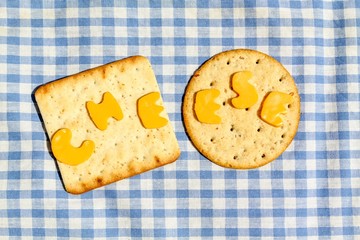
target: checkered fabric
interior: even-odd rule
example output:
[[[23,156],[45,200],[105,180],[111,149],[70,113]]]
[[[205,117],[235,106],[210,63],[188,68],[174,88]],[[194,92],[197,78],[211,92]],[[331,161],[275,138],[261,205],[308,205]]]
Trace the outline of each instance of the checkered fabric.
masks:
[[[360,41],[360,1],[279,1],[209,1],[205,0],[189,1],[99,1],[65,1],[61,0],[31,1],[10,0],[0,2],[0,239],[39,238],[50,239],[111,238],[118,239],[153,238],[192,239],[284,238],[360,239]],[[177,162],[81,195],[71,195],[64,191],[55,162],[49,153],[48,142],[34,98],[34,89],[41,84],[125,57],[138,54],[148,57],[152,64],[163,96],[165,106],[175,130],[182,152]],[[213,164],[198,153],[186,135],[181,116],[181,105],[185,87],[194,71],[207,59],[216,53],[235,48],[251,48],[267,53],[282,62],[296,81],[302,99],[301,118],[298,133],[289,148],[275,161],[261,168],[247,171],[225,169]]]

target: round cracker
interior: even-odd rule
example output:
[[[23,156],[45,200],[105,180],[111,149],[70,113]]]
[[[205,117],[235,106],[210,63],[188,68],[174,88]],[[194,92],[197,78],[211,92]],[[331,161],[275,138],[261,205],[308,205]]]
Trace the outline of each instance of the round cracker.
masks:
[[[263,53],[254,50],[244,49],[237,49],[219,53],[208,60],[194,73],[187,86],[182,107],[183,117],[186,130],[195,147],[207,158],[218,165],[229,168],[248,169],[262,166],[272,161],[282,154],[291,142],[296,134],[300,118],[300,99],[295,82],[283,65],[273,58]],[[271,91],[280,91],[293,96],[293,102],[287,106],[287,113],[281,115],[283,122],[282,127],[274,127],[263,121],[260,117],[261,106],[265,98]],[[220,90],[220,96],[214,101],[222,106],[215,113],[222,118],[221,124],[209,124],[198,122],[194,110],[195,94],[201,90],[214,88]],[[231,87],[231,78],[234,73],[245,70],[253,72],[253,77],[248,81],[256,88],[258,95],[258,100],[256,104],[247,109],[237,109],[232,106],[231,99],[239,95]]]

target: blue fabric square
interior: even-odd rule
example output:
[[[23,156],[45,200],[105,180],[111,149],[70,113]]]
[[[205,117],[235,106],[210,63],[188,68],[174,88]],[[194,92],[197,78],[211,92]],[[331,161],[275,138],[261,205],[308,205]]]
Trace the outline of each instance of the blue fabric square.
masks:
[[[8,139],[10,141],[17,141],[21,140],[21,133],[19,132],[9,132]],[[9,100],[9,97],[8,98]]]
[[[298,189],[295,191],[296,197],[301,198],[306,198],[308,195],[306,190],[304,189]]]
[[[186,64],[186,57],[182,56],[175,56],[175,64]]]
[[[12,55],[8,55],[7,58],[7,63],[12,64],[19,64],[20,62],[20,57],[18,56]]]
[[[156,198],[162,198],[166,195],[165,194],[164,190],[155,190],[151,191],[153,192],[153,197]]]
[[[21,231],[21,229],[20,228],[16,228],[12,227],[13,228],[9,228],[9,236],[22,236]]]
[[[184,218],[188,218],[190,216],[189,211],[188,209],[177,209],[177,217]]]
[[[119,213],[117,209],[106,209],[106,217],[109,218],[117,218],[119,215]]]
[[[205,0],[199,0],[195,1],[197,2],[197,7],[200,8],[205,8],[209,7],[209,2]]]
[[[273,229],[274,233],[274,237],[284,237],[286,236],[285,229],[283,228],[275,228]]]
[[[284,190],[280,189],[273,189],[272,192],[272,196],[275,198],[282,198],[286,195],[284,195]]]
[[[152,18],[150,21],[150,26],[154,27],[158,27],[162,26],[162,20],[159,18]]]
[[[162,38],[158,37],[154,37],[156,38],[151,38],[151,45],[154,46],[161,46],[162,44]]]
[[[6,3],[6,7],[11,8],[18,8],[20,6],[19,2],[20,4],[20,0],[14,0],[10,1],[7,1]]]
[[[204,217],[213,217],[213,210],[211,209],[201,209],[201,216]]]
[[[8,19],[7,22],[8,26],[11,27],[19,27],[20,25],[20,20],[18,19]]]
[[[141,191],[139,190],[130,190],[130,198],[140,198],[141,196]]]
[[[19,214],[21,214],[19,209],[8,209],[7,212],[7,217],[10,218],[20,218],[21,215]]]
[[[308,236],[308,232],[306,228],[300,227],[296,229],[296,235],[299,236]]]
[[[248,214],[249,218],[260,218],[261,216],[261,211],[258,209],[249,209],[249,216]]]
[[[134,18],[128,18],[127,21],[127,26],[130,27],[138,27],[138,19]]]
[[[21,176],[20,177],[21,172],[19,171],[8,171],[8,179],[10,179],[19,180]]]
[[[69,211],[65,210],[56,210],[56,218],[69,218]]]
[[[57,228],[57,236],[60,237],[68,238],[69,236],[69,229],[59,228]]]
[[[189,196],[189,191],[187,190],[177,190],[176,193],[177,198],[188,198]]]
[[[186,44],[186,38],[175,37],[174,40],[174,44],[177,46],[185,46]]]
[[[213,228],[201,228],[201,235],[202,237],[206,237],[213,236]]]
[[[212,198],[213,196],[213,191],[211,190],[201,190],[200,194],[201,198]]]
[[[252,170],[248,172],[248,178],[251,179],[259,179],[260,177],[259,171],[255,170]]]
[[[252,8],[256,7],[256,1],[244,1],[245,7],[248,8]]]
[[[92,209],[82,209],[81,212],[81,217],[84,218],[93,218],[94,216],[94,210]]]
[[[225,236],[229,237],[238,236],[238,229],[236,228],[226,228],[225,231]]]
[[[237,209],[226,209],[225,211],[225,215],[228,219],[228,217],[234,218],[238,217]]]
[[[142,233],[141,229],[135,228],[131,228],[131,237],[142,237]]]
[[[343,235],[348,236],[353,236],[355,232],[354,229],[354,227],[349,227],[345,226],[344,228],[343,226],[342,232],[343,230]]]
[[[308,215],[307,209],[305,208],[300,208],[296,209],[296,216],[299,217],[307,217]]]
[[[189,237],[190,235],[190,233],[189,228],[179,228],[178,227],[177,232],[178,237]]]
[[[139,45],[139,39],[135,37],[128,37],[128,45],[135,46]]]
[[[84,238],[94,238],[94,230],[92,229],[82,229],[81,232],[81,237]]]
[[[234,46],[235,44],[235,43],[233,38],[223,38],[222,41],[222,45],[225,46]]]
[[[56,19],[55,20],[55,27],[63,27],[67,25],[67,22],[65,18],[58,18]]]
[[[33,209],[32,212],[32,217],[37,218],[43,218],[44,216],[44,210],[42,209]]]
[[[331,228],[329,227],[319,227],[318,230],[319,236],[331,236]]]
[[[154,209],[153,214],[155,218],[161,218],[165,217],[165,211],[162,209]]]
[[[7,37],[7,43],[10,45],[19,45],[20,43],[20,38],[18,37]]]
[[[154,170],[153,172],[152,170],[152,175],[155,180],[164,179],[164,172],[159,170]]]
[[[250,189],[249,191],[248,189],[248,194],[249,198],[260,198],[260,190],[254,190]]]
[[[207,19],[198,19],[198,26],[201,27],[209,27],[209,20]]]
[[[225,197],[228,198],[237,198],[238,195],[236,190],[225,190]]]
[[[105,7],[110,7],[108,8],[113,7],[116,5],[114,5],[114,1],[102,0],[102,6]]]
[[[31,19],[31,26],[34,27],[43,27],[43,20],[41,19]]]
[[[38,198],[40,199],[44,197],[44,191],[40,190],[32,190],[31,193],[31,197],[34,198]]]
[[[115,237],[119,236],[119,230],[116,228],[106,228],[106,237]]]
[[[179,27],[184,27],[185,25],[185,19],[181,18],[174,18],[174,26]]]
[[[115,45],[115,38],[113,37],[103,37],[103,45],[107,45],[111,46]]]
[[[79,0],[78,3],[78,7],[82,8],[86,8],[90,7],[90,2],[85,0]]]
[[[31,63],[35,65],[40,65],[44,64],[44,61],[43,57],[31,57]]]
[[[207,38],[199,38],[198,40],[198,44],[201,46],[210,46],[210,40]]]
[[[301,8],[301,1],[291,1],[290,4],[291,7],[296,9],[297,8]]]
[[[79,59],[79,63],[82,64],[90,64],[91,62],[91,58],[88,56],[80,56]],[[63,59],[61,58],[56,58],[59,59]]]
[[[154,229],[154,237],[162,237],[166,236],[166,229]]]
[[[261,235],[261,229],[259,228],[251,228],[250,227],[249,232],[250,237],[260,237]]]
[[[224,19],[221,21],[222,27],[234,27],[234,20],[232,19]]]

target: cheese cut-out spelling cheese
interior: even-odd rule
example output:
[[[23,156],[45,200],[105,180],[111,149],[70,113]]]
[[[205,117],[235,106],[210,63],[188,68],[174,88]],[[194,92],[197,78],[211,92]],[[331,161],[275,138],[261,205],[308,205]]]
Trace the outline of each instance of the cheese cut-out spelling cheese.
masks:
[[[283,125],[283,121],[281,117],[281,114],[285,114],[287,111],[287,105],[291,104],[293,102],[293,98],[291,95],[281,92],[277,91],[273,91],[268,94],[263,103],[260,115],[261,119],[271,125],[275,127],[279,127]]]
[[[195,98],[194,110],[198,120],[203,123],[215,124],[219,124],[221,123],[221,119],[217,114],[216,116],[215,111],[219,109],[220,105],[215,102],[215,99],[220,95],[220,91],[216,89],[205,89],[197,92]]]
[[[156,104],[156,102],[160,97],[160,93],[158,92],[153,92],[148,94],[147,94],[138,99],[137,103],[138,113],[140,119],[144,127],[148,129],[159,128],[163,127],[164,126],[168,123],[168,120],[164,118],[159,115],[164,109],[165,108],[161,106]]]
[[[103,130],[107,129],[108,123],[108,118],[112,117],[113,118],[117,120],[121,120],[123,118],[123,114],[121,109],[118,103],[114,97],[110,92],[105,92],[103,95],[103,99],[101,103],[97,104],[92,101],[90,101],[86,102],[86,107],[91,119],[98,129]]]
[[[258,95],[256,90],[254,86],[248,82],[253,76],[252,72],[248,71],[242,71],[240,72],[236,72],[232,77],[231,84],[232,82],[232,87],[235,92],[239,94],[240,95],[236,97],[231,100],[232,105],[236,108],[241,109],[249,108],[250,107],[254,105],[258,100]]]
[[[172,125],[168,123],[169,119],[165,109],[160,105],[163,105],[158,84],[150,63],[145,57],[135,56],[114,62],[45,84],[36,89],[35,96],[48,136],[52,139],[52,147],[61,174],[61,178],[67,191],[74,194],[79,194],[114,182],[170,163],[176,160],[180,154],[179,146]],[[158,107],[138,111],[137,101],[148,94],[154,92],[155,101],[151,98],[149,102],[158,103]],[[138,112],[150,123],[158,117],[161,111],[161,117],[156,129],[143,127]],[[68,133],[72,133],[72,138],[65,134],[58,142],[59,129],[67,128]],[[74,146],[78,146],[85,140],[90,140],[94,143],[86,142],[79,148],[73,148],[69,143],[70,138]],[[88,143],[90,147],[88,151],[80,152]],[[103,100],[99,104],[99,99],[103,96]],[[110,116],[116,120],[109,121]]]
[[[183,100],[183,105],[182,109],[184,125],[190,139],[196,148],[207,158],[217,164],[226,167],[240,169],[247,169],[262,166],[276,159],[286,148],[290,144],[296,133],[300,117],[300,98],[294,80],[286,69],[275,59],[263,53],[248,49],[237,49],[220,53],[207,60],[194,73],[187,85]],[[220,104],[220,108],[210,108],[209,106],[214,104],[214,96],[210,94],[206,97],[200,94],[209,91],[217,92],[217,99]],[[217,121],[212,121],[216,109],[216,117]],[[198,100],[203,96],[203,101]],[[216,124],[206,124],[208,122]],[[272,91],[283,92],[278,93]]]
[[[93,153],[95,148],[94,142],[90,140],[87,140],[82,143],[80,147],[73,147],[71,144],[72,134],[70,129],[64,128],[58,130],[53,136],[51,140],[51,145],[52,151],[57,160],[65,164],[73,166],[80,164],[85,161],[88,160]]]

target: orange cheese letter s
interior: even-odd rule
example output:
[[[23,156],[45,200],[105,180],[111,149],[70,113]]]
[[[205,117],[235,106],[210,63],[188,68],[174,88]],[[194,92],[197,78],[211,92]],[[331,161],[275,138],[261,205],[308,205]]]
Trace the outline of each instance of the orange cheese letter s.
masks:
[[[95,146],[94,142],[90,140],[87,140],[82,143],[80,147],[77,148],[72,146],[70,143],[72,135],[71,130],[64,128],[58,130],[53,136],[51,140],[51,145],[52,151],[56,159],[61,162],[65,164],[74,166],[79,164],[89,159],[93,152],[94,152]]]
[[[235,108],[241,109],[248,108],[255,104],[256,103],[258,99],[258,95],[256,90],[254,86],[247,82],[252,78],[253,74],[249,71],[240,71],[242,72],[238,72],[233,75],[231,84],[234,91],[239,94],[239,96],[234,98],[231,100],[232,104]]]
[[[215,98],[216,98],[220,95],[220,91],[216,89],[205,89],[197,92],[195,98],[195,103],[194,108],[197,119],[202,123],[217,124],[221,123],[221,119],[217,114],[216,116],[215,111],[219,109],[220,105],[216,103],[215,102]]]
[[[123,114],[121,109],[118,103],[111,93],[107,92],[105,92],[103,96],[103,99],[101,103],[97,104],[91,101],[86,102],[86,107],[90,116],[91,119],[97,128],[101,130],[105,130],[107,128],[108,124],[107,120],[111,117],[115,118],[116,120],[120,120],[123,118]]]
[[[156,101],[160,98],[160,93],[158,92],[152,92],[146,95],[145,95],[138,99],[137,105],[138,109],[138,114],[141,121],[144,127],[150,129],[155,128],[159,128],[165,126],[168,122],[168,120],[158,115],[165,109],[162,106],[156,105]]]
[[[281,92],[275,91],[268,94],[268,95],[264,101],[263,104],[260,115],[261,119],[271,125],[275,127],[280,127],[283,123],[283,121],[280,115],[281,114],[285,114],[287,111],[286,105],[292,103],[293,99],[291,95]]]

